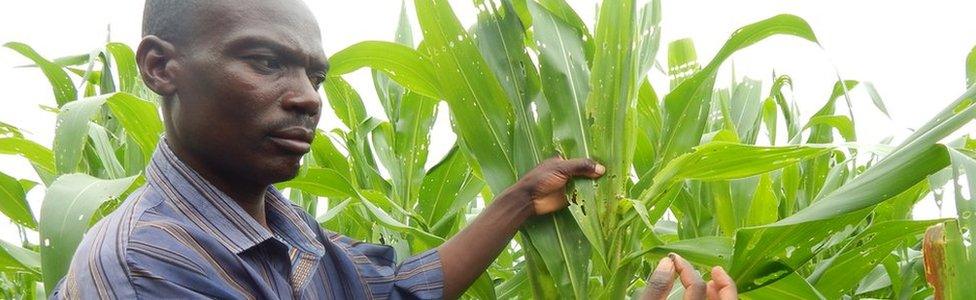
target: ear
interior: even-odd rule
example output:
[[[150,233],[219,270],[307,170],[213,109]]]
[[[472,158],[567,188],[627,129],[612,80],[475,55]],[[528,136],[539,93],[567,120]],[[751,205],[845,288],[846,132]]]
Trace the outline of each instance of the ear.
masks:
[[[136,53],[136,61],[139,67],[141,76],[147,87],[163,97],[172,95],[178,90],[175,82],[176,74],[174,74],[178,63],[175,59],[176,57],[176,50],[174,45],[154,35],[148,35],[142,39]]]

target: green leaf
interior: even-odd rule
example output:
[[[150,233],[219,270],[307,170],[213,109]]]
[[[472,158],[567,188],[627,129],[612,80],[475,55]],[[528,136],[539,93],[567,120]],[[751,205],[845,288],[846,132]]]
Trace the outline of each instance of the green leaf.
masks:
[[[324,84],[324,88],[328,101],[336,115],[350,130],[355,130],[359,124],[363,122],[367,117],[365,107],[360,96],[347,81],[340,77],[336,76],[327,78]]]
[[[668,56],[668,74],[671,78],[670,85],[673,89],[679,86],[684,80],[689,78],[699,71],[701,67],[698,60],[693,40],[689,38],[676,40],[669,43]]]
[[[72,55],[63,57],[55,58],[52,62],[63,67],[84,65],[88,63],[92,55],[86,54],[81,54],[77,55]],[[30,67],[35,67],[38,65],[30,65]]]
[[[797,223],[809,220],[826,218],[872,206],[890,198],[900,193],[931,174],[941,170],[948,165],[948,155],[943,146],[937,144],[940,140],[969,122],[976,116],[976,106],[971,106],[956,114],[948,111],[952,115],[939,124],[923,132],[916,132],[917,136],[909,139],[883,160],[853,180],[804,210],[787,219],[785,223]],[[976,88],[970,90],[956,102],[960,102],[976,92]],[[935,118],[942,119],[944,112]],[[930,126],[924,126],[920,131]],[[880,181],[886,184],[879,185]]]
[[[83,174],[69,174],[60,177],[48,188],[41,208],[39,229],[41,245],[40,251],[45,289],[49,293],[66,272],[76,249],[84,234],[88,230],[89,220],[102,204],[110,200],[123,197],[124,193],[136,182],[137,176],[113,180],[105,180],[96,178]]]
[[[7,242],[0,240],[0,270],[10,272],[27,273],[33,276],[41,277],[41,260],[40,256],[37,252],[29,250]]]
[[[638,83],[644,80],[655,63],[655,59],[660,43],[661,30],[660,23],[662,17],[661,14],[660,1],[656,0],[646,3],[641,9],[638,16],[634,32],[636,35],[636,63],[638,78]]]
[[[783,279],[762,288],[744,293],[740,291],[739,298],[749,300],[754,299],[758,300],[765,299],[827,299],[818,291],[800,276],[796,274],[790,274]]]
[[[111,95],[103,95],[96,97],[83,99],[66,104],[58,115],[57,125],[55,134],[54,147],[55,161],[57,166],[57,174],[64,174],[74,172],[82,158],[82,153],[89,130],[89,122]]]
[[[436,165],[426,174],[420,187],[419,202],[417,208],[420,215],[432,225],[432,232],[439,236],[446,237],[446,230],[440,230],[438,224],[446,221],[454,216],[458,210],[472,201],[483,188],[484,183],[475,177],[465,159],[464,155],[458,147],[454,147],[443,160]]]
[[[874,105],[883,113],[890,119],[891,117],[885,104],[883,100],[877,90],[871,82],[863,82],[863,85],[866,90],[871,98]]]
[[[552,135],[557,152],[567,157],[590,157],[589,134],[591,123],[586,114],[586,103],[590,88],[589,84],[590,78],[586,53],[586,45],[581,34],[551,11],[532,1],[528,1],[527,5],[534,19],[534,37],[538,46],[542,89],[551,112]],[[592,181],[576,180],[574,184],[578,196],[589,211],[597,211],[600,204],[595,201],[586,201],[586,199],[595,199],[595,190]],[[599,224],[595,219],[596,214],[591,214],[588,220],[580,224],[584,233],[597,251],[603,251],[603,240],[600,236]],[[578,205],[572,205],[569,211],[574,214],[578,221],[587,219]],[[563,7],[558,5],[553,1],[552,7]]]
[[[418,200],[418,192],[423,181],[428,154],[428,146],[430,142],[430,133],[433,127],[437,111],[437,100],[413,93],[407,93],[403,98],[400,109],[400,116],[394,125],[395,133],[393,148],[397,161],[387,163],[388,170],[393,170],[393,164],[400,171],[396,174],[391,174],[396,193],[401,199],[401,205],[412,208]]]
[[[693,152],[676,159],[662,170],[658,175],[661,180],[655,179],[655,182],[662,182],[667,178],[674,180],[694,179],[707,181],[739,179],[758,175],[794,164],[802,160],[826,153],[832,150],[832,147],[825,145],[785,146],[759,146],[725,142],[712,142],[695,148]]]
[[[545,155],[551,155],[543,152],[542,147],[549,144],[549,141],[540,140],[537,131],[538,126],[534,117],[532,109],[533,101],[538,93],[538,87],[533,83],[539,81],[531,61],[526,52],[524,43],[525,37],[523,28],[513,6],[509,0],[505,0],[499,5],[491,1],[484,1],[478,16],[478,21],[474,28],[475,41],[482,55],[511,102],[515,119],[514,127],[513,158],[519,175],[526,173],[543,160]]]
[[[540,51],[539,57],[542,86],[552,113],[553,135],[559,151],[569,157],[589,157],[589,150],[587,133],[590,123],[585,114],[586,100],[589,93],[589,74],[581,35],[533,0],[527,3],[534,20],[534,37],[539,45]]]
[[[589,30],[582,19],[565,0],[540,0],[536,2],[547,10],[553,16],[573,30],[576,31],[576,35],[583,37],[584,45],[584,54],[587,61],[592,61],[592,57],[594,52],[594,42]],[[537,20],[535,13],[531,13],[534,22]],[[537,1],[525,1],[529,5]],[[531,10],[531,6],[528,8]],[[533,27],[535,25],[533,21]]]
[[[407,89],[431,98],[440,98],[441,94],[434,70],[429,62],[419,53],[410,47],[395,43],[376,41],[368,41],[355,44],[336,53],[330,59],[330,66],[329,75],[334,77],[349,73],[364,67],[369,67],[382,72]]]
[[[133,95],[124,93],[117,93],[109,97],[107,101],[108,106],[112,113],[125,130],[126,134],[138,145],[142,153],[143,161],[149,161],[156,148],[159,141],[164,131],[164,126],[159,114],[157,105],[152,102],[138,98]]]
[[[777,221],[779,200],[777,199],[773,189],[772,180],[768,174],[762,174],[760,178],[759,182],[751,202],[745,224],[747,226],[757,226],[769,224]]]
[[[41,56],[37,53],[29,46],[25,44],[16,42],[8,42],[3,46],[13,50],[33,61],[35,65],[39,67],[47,78],[51,85],[58,106],[62,106],[71,101],[77,99],[77,91],[72,81],[65,71],[61,66],[50,61]]]
[[[911,220],[896,220],[873,224],[850,241],[837,254],[817,267],[817,268],[807,281],[811,283],[828,298],[834,299],[854,291],[861,280],[896,248],[905,246],[906,237],[910,237],[921,234],[930,226],[942,222],[942,220],[917,221]]]
[[[570,213],[564,211],[532,219],[523,224],[523,230],[527,233],[522,239],[528,242],[527,251],[536,251],[541,255],[540,259],[545,267],[546,275],[551,276],[543,279],[555,281],[551,285],[544,288],[549,289],[555,288],[560,297],[577,297],[581,295],[586,296],[586,268],[590,260],[590,244],[582,233],[576,220]]]
[[[316,217],[316,221],[320,224],[324,224],[328,222],[345,210],[352,201],[351,199],[347,199],[334,206],[329,208],[325,213]]]
[[[125,177],[126,173],[123,169],[121,164],[115,154],[111,140],[109,139],[107,130],[103,127],[94,123],[89,123],[89,133],[88,135],[92,142],[91,145],[100,162],[101,167],[103,167],[107,173],[109,178],[114,179]]]
[[[665,124],[664,136],[659,154],[664,163],[688,151],[700,142],[705,124],[706,118],[710,105],[711,93],[717,71],[724,61],[735,52],[758,42],[768,37],[779,34],[796,36],[817,43],[816,37],[807,23],[801,18],[791,15],[779,15],[745,26],[734,32],[729,39],[707,66],[690,78],[681,82],[672,92],[665,97]]]
[[[599,189],[598,194],[606,199],[613,199],[615,195],[623,195],[634,150],[636,146],[634,136],[636,132],[634,121],[636,101],[638,77],[635,68],[634,30],[635,12],[633,0],[612,0],[604,2],[601,8],[595,36],[597,51],[595,55],[590,82],[591,91],[588,96],[586,109],[587,117],[593,121],[589,131],[597,134],[589,135],[590,141],[589,145],[591,157],[599,161],[607,167],[607,175],[598,180]]]
[[[726,237],[711,236],[685,240],[681,240],[665,245],[654,247],[651,252],[659,255],[664,256],[672,252],[680,255],[694,264],[710,268],[714,266],[719,266],[728,267],[731,258],[733,239]]]
[[[45,180],[45,183],[51,183],[47,178],[53,179],[53,177],[56,173],[55,161],[53,152],[45,147],[27,139],[18,137],[12,137],[8,138],[0,138],[0,154],[17,155],[26,159],[32,163],[38,171],[39,177]]]
[[[354,187],[365,189],[372,189],[385,191],[389,192],[390,188],[389,183],[380,174],[376,163],[374,159],[374,154],[370,143],[368,143],[368,134],[383,123],[377,119],[370,117],[357,125],[355,129],[344,136],[347,151],[348,149],[350,165],[353,169],[352,176],[349,178]]]
[[[772,145],[776,145],[777,127],[778,118],[777,111],[776,102],[772,98],[768,98],[763,101],[762,108],[762,121],[766,128],[769,139],[769,143]]]
[[[825,104],[811,119],[823,116],[831,116],[835,114],[836,108],[836,102],[839,97],[847,95],[848,91],[856,87],[860,84],[858,81],[850,80],[843,81],[839,81],[834,84],[831,96]],[[828,143],[833,142],[833,134],[830,125],[813,125],[807,143]]]
[[[735,254],[730,274],[738,284],[741,291],[748,291],[770,283],[790,273],[818,253],[827,237],[863,219],[870,208],[909,189],[932,174],[948,166],[949,158],[945,148],[937,143],[948,135],[971,121],[976,115],[976,106],[969,105],[960,111],[956,109],[976,92],[976,88],[972,88],[910,137],[891,154],[852,180],[795,214],[770,225],[742,229],[737,233]],[[784,259],[783,255],[790,248],[794,249],[792,256]]]
[[[958,225],[962,231],[971,232],[976,231],[976,198],[976,152],[970,149],[959,149],[947,148],[951,159],[954,181],[955,201],[957,213],[959,217]],[[969,254],[969,260],[976,261],[976,246],[971,241],[967,246],[967,250]],[[962,174],[966,174],[966,181],[964,182],[960,179]],[[976,269],[970,269],[970,271],[976,271]],[[970,191],[964,194],[963,191]]]
[[[591,122],[589,129],[589,156],[606,166],[606,174],[596,181],[596,201],[607,201],[601,205],[594,205],[587,212],[589,216],[583,226],[588,227],[598,224],[611,228],[618,217],[618,198],[627,195],[631,168],[636,145],[637,130],[636,125],[637,112],[635,108],[639,85],[642,77],[638,70],[643,62],[639,56],[644,49],[636,49],[644,36],[637,32],[639,27],[635,0],[609,0],[603,2],[598,13],[594,37],[595,49],[589,85],[590,89],[586,104],[586,116]],[[623,297],[631,278],[624,279],[620,276],[614,276],[604,287],[607,297]],[[613,272],[628,273],[634,265],[618,265],[613,258],[605,257],[615,255],[603,249],[597,249],[597,258],[607,262],[596,264],[619,268]],[[579,277],[586,278],[586,269],[574,269],[580,272]],[[606,236],[613,231],[609,228],[599,228]],[[608,236],[610,243],[623,237]],[[588,233],[587,237],[594,238],[595,233]],[[578,294],[576,298],[586,298]],[[600,223],[599,218],[607,219]]]
[[[769,99],[775,102],[784,118],[785,123],[787,127],[787,141],[793,140],[795,136],[799,133],[799,121],[798,110],[793,102],[788,102],[783,92],[784,88],[788,87],[792,90],[792,78],[787,75],[780,75],[782,76],[776,77],[770,89]]]
[[[290,188],[298,189],[312,194],[333,199],[342,199],[356,196],[357,194],[351,183],[342,174],[335,170],[322,168],[310,168],[302,175],[291,180],[274,185],[279,189]]]
[[[385,203],[391,202],[387,197],[380,192],[370,190],[363,190],[359,198],[362,204],[366,207],[373,219],[383,226],[392,230],[408,234],[422,244],[424,250],[436,247],[443,243],[444,239],[436,236],[424,231],[402,223],[391,216],[386,212],[375,204],[376,202]]]
[[[861,295],[887,288],[892,286],[892,281],[886,269],[883,265],[877,265],[873,270],[861,279],[855,292],[856,295]],[[889,255],[886,259],[891,260],[893,256]]]
[[[451,109],[455,130],[467,149],[472,152],[487,183],[496,195],[516,181],[517,172],[512,151],[513,109],[503,89],[468,34],[462,27],[446,0],[414,0],[419,21],[425,38],[425,54],[432,63],[443,94]]]
[[[795,146],[763,147],[718,141],[706,144],[696,148],[693,152],[684,155],[674,160],[658,172],[653,179],[653,186],[643,191],[639,199],[643,203],[648,206],[650,211],[658,211],[662,213],[665,208],[669,207],[673,198],[667,196],[676,184],[684,180],[700,180],[707,181],[741,179],[765,173],[795,164],[803,160],[822,155],[831,150],[829,146]],[[744,218],[746,213],[733,213],[729,210],[723,213],[735,215],[739,218]],[[726,224],[726,231],[732,224]]]
[[[121,91],[126,93],[137,94],[141,93],[142,83],[135,59],[135,52],[125,44],[113,42],[106,45],[106,49],[110,54],[117,69]]]
[[[731,184],[727,181],[717,181],[708,183],[709,189],[712,193],[713,205],[715,213],[715,217],[722,234],[729,237],[733,236],[740,223],[738,219],[746,217],[744,216],[740,217],[732,198]]]
[[[976,46],[970,52],[966,60],[966,69],[967,87],[972,87],[976,82]]]
[[[738,136],[741,142],[747,144],[755,144],[759,133],[763,105],[760,97],[761,81],[745,78],[744,81],[738,83],[733,87],[731,99],[729,99],[729,112],[730,122],[734,125]]]
[[[638,112],[637,125],[643,132],[637,134],[637,145],[635,150],[634,167],[637,174],[646,174],[653,169],[656,156],[656,143],[661,133],[662,127],[661,110],[658,96],[649,81],[645,80],[642,84],[638,93],[637,108]]]
[[[374,86],[380,101],[387,115],[391,122],[396,123],[399,116],[399,109],[404,90],[401,86],[392,81],[389,77],[380,71],[374,69],[372,71]],[[413,47],[413,39],[412,30],[407,13],[407,9],[405,1],[401,1],[401,8],[399,20],[395,36],[395,42],[409,47]]]
[[[312,155],[318,166],[328,169],[335,170],[349,179],[350,173],[350,166],[346,156],[342,154],[334,144],[332,139],[321,130],[317,130],[311,146]]]
[[[0,136],[5,137],[18,137],[22,138],[23,136],[21,129],[15,126],[2,122],[0,122]]]
[[[154,150],[163,129],[156,107],[153,103],[140,99],[130,94],[119,92],[78,100],[64,106],[58,116],[58,121],[55,134],[54,147],[55,160],[58,174],[63,174],[75,171],[81,159],[83,149],[89,130],[89,122],[107,101],[113,113],[126,131],[140,147],[143,153],[144,161],[148,161]]]
[[[14,178],[0,172],[0,211],[13,222],[31,229],[37,230],[37,223],[27,201],[26,195],[26,191],[20,181]]]
[[[852,142],[856,141],[856,132],[854,126],[854,124],[848,116],[838,115],[829,115],[825,116],[818,116],[812,117],[804,128],[807,129],[816,126],[828,126],[837,130],[847,142]]]

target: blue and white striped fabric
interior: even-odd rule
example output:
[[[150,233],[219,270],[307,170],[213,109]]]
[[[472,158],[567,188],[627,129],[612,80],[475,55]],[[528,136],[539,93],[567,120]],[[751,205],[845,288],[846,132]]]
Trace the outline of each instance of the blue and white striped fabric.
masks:
[[[50,298],[93,299],[135,298],[156,299],[188,299],[205,298],[228,299],[434,299],[443,297],[443,275],[438,254],[434,249],[408,259],[398,266],[394,263],[394,250],[389,246],[364,243],[321,229],[312,217],[286,199],[273,187],[269,187],[266,207],[269,230],[262,226],[231,199],[178,159],[162,140],[146,172],[148,184],[131,195],[117,210],[102,220],[88,232],[76,252],[67,275],[56,288]]]

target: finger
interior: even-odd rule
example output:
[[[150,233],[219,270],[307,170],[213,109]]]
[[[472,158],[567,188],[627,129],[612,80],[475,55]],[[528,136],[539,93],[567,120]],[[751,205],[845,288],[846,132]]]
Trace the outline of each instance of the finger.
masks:
[[[557,163],[565,160],[561,154],[557,154],[557,155],[551,157],[545,160],[541,163],[539,164],[556,163]]]
[[[557,211],[566,207],[568,203],[565,196],[565,191],[560,193],[553,193],[548,195],[533,202],[536,214],[541,215],[546,214]]]
[[[703,299],[706,295],[706,286],[700,275],[698,273],[690,263],[677,254],[671,253],[669,255],[672,259],[681,282],[685,289],[684,299],[695,299],[693,300]]]
[[[559,162],[559,171],[571,177],[582,176],[594,179],[601,177],[606,171],[606,167],[590,159],[572,159]]]
[[[716,288],[716,285],[714,281],[709,281],[706,285],[706,289],[707,299],[710,300],[719,300],[718,288]]]
[[[712,279],[714,283],[717,295],[717,299],[725,300],[728,299],[737,299],[737,288],[733,280],[721,266],[717,266],[711,269]]]
[[[653,273],[649,276],[642,300],[657,300],[666,299],[672,288],[675,276],[675,270],[673,260],[667,257],[663,257],[660,261]]]
[[[725,271],[721,266],[714,266],[711,271],[712,276],[712,280],[716,282],[717,285],[721,287],[728,286],[733,286],[735,285],[732,279]]]

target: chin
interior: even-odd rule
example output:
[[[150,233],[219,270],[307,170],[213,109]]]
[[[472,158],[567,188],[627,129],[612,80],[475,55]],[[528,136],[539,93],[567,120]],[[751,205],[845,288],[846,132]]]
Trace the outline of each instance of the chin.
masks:
[[[287,161],[274,164],[270,169],[269,167],[265,173],[269,178],[270,183],[277,183],[290,180],[296,177],[300,169],[300,159],[293,161]]]

